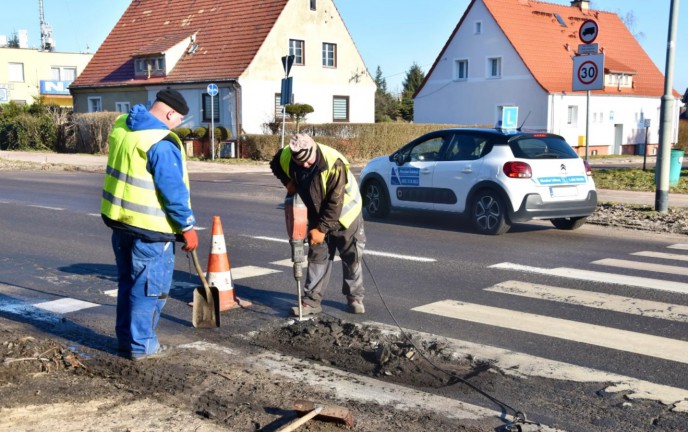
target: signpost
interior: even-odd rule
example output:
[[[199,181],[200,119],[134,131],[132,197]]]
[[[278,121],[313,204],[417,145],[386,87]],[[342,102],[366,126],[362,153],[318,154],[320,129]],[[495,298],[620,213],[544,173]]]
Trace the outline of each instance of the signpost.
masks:
[[[599,27],[595,20],[585,20],[581,25],[579,29],[579,37],[583,44],[578,47],[578,55],[573,58],[573,80],[572,87],[573,91],[587,91],[586,106],[586,124],[585,147],[585,160],[588,161],[589,137],[590,99],[590,91],[595,90],[604,89],[604,54],[599,54],[599,49],[598,44],[593,43],[596,39],[599,33]]]
[[[213,83],[207,85],[207,92],[211,97],[211,117],[210,115],[211,121],[211,160],[214,160],[215,156],[214,128],[214,97],[218,95],[219,91],[218,86]]]
[[[285,73],[285,77],[282,81],[280,99],[280,103],[282,106],[282,115],[281,148],[284,148],[284,142],[286,118],[286,105],[291,102],[292,86],[292,78],[289,78],[289,72],[294,62],[295,56],[292,55],[281,56],[281,59]]]

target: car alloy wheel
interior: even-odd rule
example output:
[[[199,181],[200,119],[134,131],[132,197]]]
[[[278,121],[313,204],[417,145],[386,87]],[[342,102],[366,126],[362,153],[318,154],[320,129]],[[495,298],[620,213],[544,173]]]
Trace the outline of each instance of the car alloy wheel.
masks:
[[[366,183],[363,196],[365,209],[371,217],[383,218],[387,216],[389,212],[389,207],[386,193],[379,181],[375,180],[372,180]]]
[[[487,190],[478,193],[474,204],[473,213],[473,219],[474,225],[479,233],[493,235],[499,235],[505,233],[510,229],[510,225],[506,217],[506,209],[502,200],[494,191]]]

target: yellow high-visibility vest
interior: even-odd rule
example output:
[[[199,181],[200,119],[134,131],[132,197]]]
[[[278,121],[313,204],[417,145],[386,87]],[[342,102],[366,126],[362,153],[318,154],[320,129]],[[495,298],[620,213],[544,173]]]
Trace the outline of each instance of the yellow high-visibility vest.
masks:
[[[327,193],[327,179],[337,159],[341,159],[344,163],[347,175],[347,180],[342,211],[338,221],[344,228],[348,228],[362,211],[362,200],[358,186],[354,176],[350,170],[348,160],[336,150],[330,147],[321,144],[317,144],[323,155],[327,164],[327,170],[321,173],[323,199]],[[284,172],[290,177],[289,166],[291,159],[291,151],[289,147],[284,147],[280,156],[280,164]]]
[[[189,190],[189,182],[182,142],[172,131],[160,129],[133,131],[126,126],[127,115],[121,115],[116,121],[109,138],[109,153],[101,203],[101,213],[110,219],[132,226],[162,233],[181,233],[181,228],[174,225],[164,212],[161,199],[156,191],[152,174],[147,171],[147,151],[156,143],[171,135],[181,150],[184,183]]]

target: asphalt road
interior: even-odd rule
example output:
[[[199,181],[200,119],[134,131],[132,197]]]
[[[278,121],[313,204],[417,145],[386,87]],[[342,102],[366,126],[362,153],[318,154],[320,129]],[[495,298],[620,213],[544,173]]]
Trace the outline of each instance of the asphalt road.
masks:
[[[351,321],[402,327],[461,341],[478,357],[496,356],[492,348],[525,355],[514,367],[565,379],[615,382],[626,376],[633,392],[650,385],[654,397],[688,397],[688,275],[685,270],[688,242],[684,236],[628,231],[587,225],[574,232],[557,231],[547,221],[516,225],[505,236],[493,237],[474,235],[465,222],[451,216],[396,212],[386,221],[365,221],[368,240],[365,273],[367,291],[365,316],[354,316],[345,312],[345,298],[339,293],[340,267],[336,264],[324,304],[325,313]],[[113,343],[115,298],[107,293],[116,288],[114,261],[109,243],[110,232],[99,218],[100,173],[38,171],[0,172],[0,245],[0,302],[3,316],[14,316],[10,310],[21,302],[36,303],[69,298],[97,305],[67,313],[68,318],[83,332],[93,333],[105,345]],[[286,319],[289,308],[296,303],[296,290],[290,266],[282,209],[284,191],[267,171],[247,173],[193,173],[192,178],[192,202],[201,227],[199,256],[205,269],[212,217],[221,216],[237,294],[255,303],[250,309],[230,312],[221,332],[244,334]],[[190,289],[199,284],[189,259],[182,251],[177,254],[174,288],[160,324],[161,337],[174,342],[198,340],[199,334],[190,326]],[[657,384],[673,389],[670,396],[663,390]]]

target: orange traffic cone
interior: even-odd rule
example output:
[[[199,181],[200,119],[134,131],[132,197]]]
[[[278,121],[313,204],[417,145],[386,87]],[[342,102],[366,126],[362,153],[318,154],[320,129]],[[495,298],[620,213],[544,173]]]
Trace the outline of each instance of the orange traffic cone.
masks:
[[[217,288],[219,292],[220,311],[225,311],[239,306],[244,307],[252,306],[250,302],[240,299],[234,295],[234,290],[231,269],[226,248],[222,226],[219,216],[214,216],[212,228],[212,240],[206,277],[208,284]]]

